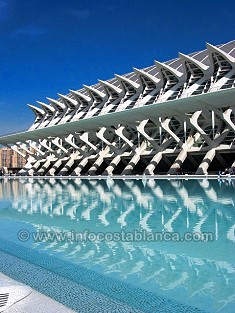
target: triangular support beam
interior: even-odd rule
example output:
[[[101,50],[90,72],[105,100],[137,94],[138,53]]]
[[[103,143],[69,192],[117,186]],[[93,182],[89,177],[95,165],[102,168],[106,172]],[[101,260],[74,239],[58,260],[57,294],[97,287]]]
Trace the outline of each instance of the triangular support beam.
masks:
[[[168,65],[155,60],[155,64],[159,70],[160,74],[163,76],[161,69],[163,69],[170,72],[170,73],[176,77],[178,81],[184,80],[184,75],[185,77],[184,73],[181,72],[175,69]]]
[[[105,93],[98,90],[92,87],[85,85],[83,85],[84,87],[90,95],[94,100],[98,100],[96,99],[99,98],[102,100],[104,100],[106,98],[106,94]]]
[[[65,105],[62,103],[58,101],[48,97],[46,97],[49,102],[50,100],[51,105],[57,110],[63,110],[63,112],[66,108],[66,105]]]
[[[28,105],[34,113],[36,116],[37,117],[41,118],[45,116],[45,111],[35,106],[28,104]]]
[[[89,96],[85,95],[78,91],[70,90],[70,91],[76,98],[80,104],[84,104],[85,101],[87,104],[88,105],[92,103],[92,99]]]
[[[59,93],[58,94],[61,99],[65,104],[66,105],[73,109],[75,109],[76,108],[78,104],[76,100],[69,98],[69,97]]]
[[[193,58],[189,56],[182,53],[179,53],[179,57],[184,65],[185,60],[186,61],[190,62],[192,63],[204,73],[204,75],[211,74],[212,74],[211,72],[211,68],[208,66]],[[184,67],[185,69],[185,66]]]
[[[121,89],[118,87],[117,87],[110,83],[105,81],[99,80],[98,80],[100,84],[104,86],[105,87],[107,87],[117,93],[118,95],[122,93],[122,89]]]
[[[235,67],[235,58],[234,58],[225,52],[221,49],[208,43],[205,45],[207,45],[207,49],[209,54],[212,60],[212,54],[213,52],[217,52],[219,54],[226,60],[230,63],[233,68]]]
[[[49,105],[39,101],[35,101],[40,105],[41,105],[43,109],[46,113],[52,115],[50,114],[54,114],[55,110],[55,108]]]
[[[144,71],[133,67],[133,68],[135,72],[139,77],[142,76],[143,76],[152,81],[156,86],[157,87],[161,88],[163,84],[161,80],[154,76]]]

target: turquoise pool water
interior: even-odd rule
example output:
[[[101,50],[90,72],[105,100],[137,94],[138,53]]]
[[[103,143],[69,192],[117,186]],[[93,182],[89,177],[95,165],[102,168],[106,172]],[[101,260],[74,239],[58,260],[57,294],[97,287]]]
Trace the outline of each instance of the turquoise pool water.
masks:
[[[138,288],[148,294],[154,294],[209,312],[234,312],[235,304],[235,265],[235,253],[234,249],[235,237],[235,181],[199,180],[137,180],[47,179],[0,179],[0,239],[4,244],[8,243],[8,252],[11,246],[30,249],[44,256],[51,256],[64,261],[74,267],[79,266],[109,278]],[[38,233],[43,234],[61,234],[66,237],[42,237],[42,243],[33,236]],[[187,234],[197,233],[194,240],[186,241],[183,237]],[[85,234],[92,237],[79,239],[70,234]],[[106,240],[94,240],[97,234],[107,235]],[[159,236],[157,241],[152,239],[155,234],[168,234],[167,238]],[[137,234],[144,237],[134,241],[131,236]],[[208,239],[202,236],[209,234]],[[113,233],[118,237],[112,238]]]

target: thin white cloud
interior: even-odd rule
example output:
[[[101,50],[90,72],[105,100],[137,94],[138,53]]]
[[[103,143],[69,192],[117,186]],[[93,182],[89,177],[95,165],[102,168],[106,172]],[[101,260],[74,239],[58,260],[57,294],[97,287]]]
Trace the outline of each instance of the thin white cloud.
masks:
[[[7,17],[8,13],[8,1],[6,0],[0,0],[0,20],[3,20]]]
[[[91,14],[91,11],[88,9],[75,9],[73,10],[69,10],[69,14],[74,16],[80,19],[84,19],[84,20],[89,18]]]
[[[15,30],[13,33],[13,37],[24,36],[36,37],[39,36],[43,35],[46,31],[42,28],[38,26],[29,25],[25,25],[27,26],[24,26]]]

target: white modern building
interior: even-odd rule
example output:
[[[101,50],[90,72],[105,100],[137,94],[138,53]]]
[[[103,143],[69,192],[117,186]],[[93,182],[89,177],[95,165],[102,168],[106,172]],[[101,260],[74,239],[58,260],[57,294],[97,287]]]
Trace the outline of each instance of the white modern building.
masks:
[[[66,95],[58,94],[58,99],[47,98],[47,103],[37,101],[38,105],[29,105],[35,114],[35,121],[28,131],[0,137],[0,144],[10,147],[23,156],[28,158],[27,163],[21,172],[22,175],[100,175],[159,174],[164,173],[175,174],[181,171],[199,174],[207,174],[235,166],[235,41],[215,46],[208,43],[205,50],[186,55],[180,52],[177,58],[163,63],[155,61],[153,65],[147,68],[141,69],[134,68],[133,72],[123,75],[116,75],[112,79],[105,81],[99,80],[97,84],[90,86],[84,85],[82,89],[72,90]]]

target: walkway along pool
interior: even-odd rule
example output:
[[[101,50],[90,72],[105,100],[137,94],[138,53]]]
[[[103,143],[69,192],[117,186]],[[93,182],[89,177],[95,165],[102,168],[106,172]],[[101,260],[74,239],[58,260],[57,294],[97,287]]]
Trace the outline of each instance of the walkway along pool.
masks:
[[[12,277],[30,285],[70,307],[81,312],[131,312],[159,312],[233,312],[235,304],[234,285],[234,269],[235,217],[234,211],[235,197],[235,181],[230,179],[226,180],[166,180],[142,179],[137,180],[87,179],[35,179],[31,178],[15,179],[2,178],[0,182],[0,270]],[[69,296],[64,294],[66,284],[71,286],[76,283],[83,289],[83,302],[76,300],[71,291]],[[55,284],[45,284],[46,276],[57,284],[61,284],[61,288],[55,290]],[[72,233],[77,234],[90,234],[80,238],[70,237]],[[167,234],[168,236],[150,240],[156,234]],[[186,241],[184,234],[198,234]],[[135,234],[142,235],[141,239],[130,237]],[[102,238],[96,238],[97,234],[103,234]],[[44,234],[35,238],[35,234]]]

